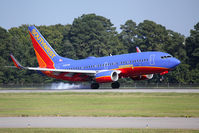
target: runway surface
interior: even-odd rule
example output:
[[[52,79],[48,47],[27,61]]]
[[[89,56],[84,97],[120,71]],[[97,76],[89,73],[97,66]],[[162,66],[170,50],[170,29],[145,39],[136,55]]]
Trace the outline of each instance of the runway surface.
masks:
[[[145,93],[160,93],[158,92],[167,93],[173,92],[178,93],[199,93],[199,89],[99,89],[95,90],[91,89],[57,89],[59,90],[51,89],[43,89],[41,90],[0,90],[0,93],[33,93],[50,92],[90,92],[88,93],[93,92],[113,92],[130,93],[140,92]]]
[[[25,128],[29,127],[34,128],[154,128],[181,129],[199,129],[199,118],[189,118],[171,117],[167,118],[167,117],[119,117],[0,117],[0,128]]]

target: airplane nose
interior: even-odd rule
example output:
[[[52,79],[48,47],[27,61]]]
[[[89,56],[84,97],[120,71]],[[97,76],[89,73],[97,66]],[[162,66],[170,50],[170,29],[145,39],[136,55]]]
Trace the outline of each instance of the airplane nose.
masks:
[[[178,65],[182,62],[180,60],[176,59],[176,65]]]
[[[181,61],[175,58],[173,58],[171,62],[171,68],[175,68],[177,66],[181,63]]]

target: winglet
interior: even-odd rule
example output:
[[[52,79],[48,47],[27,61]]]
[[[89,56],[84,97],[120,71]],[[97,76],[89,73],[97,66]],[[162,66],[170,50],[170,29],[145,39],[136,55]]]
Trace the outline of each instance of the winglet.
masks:
[[[141,51],[137,45],[136,49],[137,53],[140,53]]]
[[[19,69],[24,69],[24,68],[15,58],[11,53],[10,56],[12,60],[13,61],[15,66]]]

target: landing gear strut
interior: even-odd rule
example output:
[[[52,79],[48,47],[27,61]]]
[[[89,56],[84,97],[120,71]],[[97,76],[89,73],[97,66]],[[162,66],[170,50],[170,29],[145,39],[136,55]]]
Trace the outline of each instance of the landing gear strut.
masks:
[[[118,89],[120,87],[120,83],[116,81],[112,83],[111,86],[113,89]]]
[[[91,85],[91,89],[98,89],[99,87],[99,83],[92,83]]]

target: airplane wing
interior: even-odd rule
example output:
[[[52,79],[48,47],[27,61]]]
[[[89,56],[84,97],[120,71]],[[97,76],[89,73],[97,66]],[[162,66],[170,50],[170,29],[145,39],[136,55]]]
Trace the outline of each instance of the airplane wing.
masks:
[[[25,67],[20,64],[12,54],[10,55],[12,60],[14,63],[15,67],[17,67],[19,69],[36,70],[34,71],[48,71],[57,72],[61,72],[76,73],[80,73],[89,74],[93,74],[93,75],[97,73],[97,71],[93,70],[76,70],[62,69],[54,69],[46,68],[32,67]]]
[[[25,69],[39,71],[48,71],[59,72],[63,72],[78,73],[83,73],[92,74],[96,74],[96,71],[94,70],[75,70],[61,69],[55,69],[43,68],[29,67],[24,67]]]

